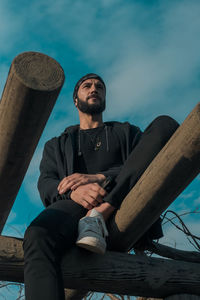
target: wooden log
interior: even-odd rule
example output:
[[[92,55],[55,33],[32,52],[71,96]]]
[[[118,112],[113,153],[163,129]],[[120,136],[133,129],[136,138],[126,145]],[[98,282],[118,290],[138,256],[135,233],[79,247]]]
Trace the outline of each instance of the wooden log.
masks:
[[[200,269],[198,263],[179,262],[165,259],[154,258],[143,256],[132,255],[124,253],[108,252],[104,255],[98,255],[74,246],[64,257],[61,265],[64,279],[65,288],[76,289],[80,290],[82,289],[106,293],[121,294],[147,297],[162,298],[180,293],[200,295]],[[2,236],[0,239],[0,280],[19,282],[23,282],[23,254],[20,249],[22,246],[22,240]],[[9,260],[7,257],[9,252]],[[10,258],[11,254],[12,260]]]
[[[149,166],[136,184],[124,200],[120,208],[114,216],[110,225],[110,239],[109,244],[112,249],[120,251],[128,251],[134,244],[149,228],[158,218],[161,214],[176,198],[195,177],[199,174],[200,168],[200,102],[194,109],[155,158]]]
[[[163,299],[164,298],[160,299],[162,298],[152,298],[140,297],[136,299],[138,300],[200,300],[200,296],[194,295],[182,294],[178,294],[180,295],[174,295],[167,297]]]
[[[162,300],[200,300],[200,296],[196,295],[180,294],[178,295],[173,295],[165,298]]]
[[[83,289],[79,290],[71,289],[65,289],[65,299],[68,300],[80,300],[84,298],[88,292],[88,291]]]
[[[52,110],[59,93],[64,82],[64,73],[61,67],[55,60],[44,54],[33,52],[26,52],[19,55],[13,60],[2,96],[0,104],[0,232],[2,230],[21,184],[33,154],[46,123]]]
[[[145,297],[139,297],[135,300],[163,300],[163,298],[151,298],[147,297],[149,298]]]

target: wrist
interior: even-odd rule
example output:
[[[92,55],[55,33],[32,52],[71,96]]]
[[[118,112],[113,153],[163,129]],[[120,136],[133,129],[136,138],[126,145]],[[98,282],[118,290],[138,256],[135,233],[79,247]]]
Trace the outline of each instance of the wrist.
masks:
[[[70,194],[70,199],[73,200],[75,199],[73,199],[74,193],[73,189]]]

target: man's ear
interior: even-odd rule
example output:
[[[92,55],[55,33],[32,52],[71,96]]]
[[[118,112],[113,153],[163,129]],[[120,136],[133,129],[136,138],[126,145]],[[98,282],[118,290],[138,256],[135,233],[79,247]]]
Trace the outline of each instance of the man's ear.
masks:
[[[77,100],[78,102],[77,98],[75,98],[74,103],[77,108]]]

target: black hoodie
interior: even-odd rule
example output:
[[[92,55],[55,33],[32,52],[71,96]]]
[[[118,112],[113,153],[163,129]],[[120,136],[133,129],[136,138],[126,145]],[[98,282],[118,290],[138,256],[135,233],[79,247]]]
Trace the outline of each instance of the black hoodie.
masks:
[[[55,137],[50,140],[46,143],[44,148],[43,155],[40,165],[40,176],[38,182],[38,187],[40,194],[42,200],[45,206],[47,206],[58,200],[67,199],[67,194],[59,195],[57,190],[57,186],[63,178],[70,175],[74,173],[74,166],[75,146],[74,133],[79,130],[79,125],[75,125],[67,128],[59,137]],[[109,135],[113,129],[118,137],[121,149],[123,164],[134,147],[135,147],[139,140],[142,134],[141,130],[137,127],[127,122],[123,123],[117,122],[104,122],[107,127],[108,137],[109,141]],[[109,168],[106,172],[100,172],[107,176],[117,176],[121,168],[121,167]]]

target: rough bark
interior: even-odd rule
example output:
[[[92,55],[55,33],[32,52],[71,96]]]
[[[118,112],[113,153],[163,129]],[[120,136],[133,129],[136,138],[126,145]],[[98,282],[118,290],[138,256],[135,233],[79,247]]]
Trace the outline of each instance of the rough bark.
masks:
[[[182,294],[178,294],[180,295],[172,295],[167,297],[163,299],[164,298],[160,299],[162,298],[150,298],[142,297],[138,297],[137,300],[200,300],[200,296],[194,295]]]
[[[64,257],[61,265],[64,279],[65,288],[76,289],[81,290],[83,286],[85,290],[117,294],[131,295],[147,297],[163,298],[167,296],[181,293],[190,294],[195,294],[200,295],[200,269],[198,263],[179,262],[170,260],[146,257],[108,251],[105,255],[101,255],[93,254],[85,250],[75,247],[70,251]],[[8,281],[23,282],[23,261],[22,240],[8,237],[0,237],[0,279]]]
[[[26,52],[19,55],[13,60],[2,96],[0,104],[0,233],[5,223],[25,174],[31,159],[40,137],[54,105],[64,81],[64,73],[60,65],[53,59],[43,54],[34,52]]]
[[[80,300],[84,298],[84,297],[88,292],[88,291],[83,289],[79,290],[73,289],[65,289],[65,299],[68,300],[77,300],[81,299]]]
[[[147,297],[149,298],[145,297],[138,297],[137,300],[163,300],[163,298],[151,298]]]
[[[117,212],[110,225],[110,249],[121,251],[128,251],[132,246],[158,218],[161,214],[171,203],[199,173],[200,169],[200,102],[189,115],[149,166],[136,184],[124,200],[120,208]]]
[[[177,295],[172,295],[163,299],[164,300],[200,300],[200,296],[194,295],[184,294],[181,294]]]

